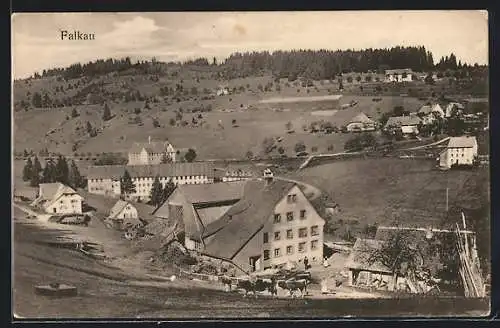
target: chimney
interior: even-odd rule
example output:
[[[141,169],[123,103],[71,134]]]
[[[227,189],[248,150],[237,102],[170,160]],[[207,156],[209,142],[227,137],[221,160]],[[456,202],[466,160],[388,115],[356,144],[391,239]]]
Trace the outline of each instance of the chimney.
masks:
[[[273,175],[272,171],[268,168],[266,168],[263,173],[263,176],[266,183],[266,186],[273,182]]]

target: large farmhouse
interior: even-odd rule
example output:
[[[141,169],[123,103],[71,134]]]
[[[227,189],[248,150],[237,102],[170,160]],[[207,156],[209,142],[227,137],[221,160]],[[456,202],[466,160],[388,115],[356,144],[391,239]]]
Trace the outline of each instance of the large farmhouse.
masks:
[[[223,183],[226,187],[216,188],[221,195],[203,192],[204,186],[183,186],[169,198],[163,208],[157,211],[165,211],[167,216],[176,216],[183,221],[186,231],[186,246],[196,249],[200,254],[230,262],[246,271],[257,271],[273,267],[282,267],[289,263],[300,263],[306,257],[312,262],[322,261],[323,255],[323,231],[324,221],[297,185],[270,177],[264,180],[249,180],[245,182],[233,182]],[[201,199],[192,198],[193,193],[201,195]],[[230,183],[234,189],[227,194]],[[185,187],[192,189],[187,191]]]
[[[187,184],[205,184],[214,182],[214,168],[212,163],[200,162],[189,163],[183,162],[172,163],[153,165],[136,165],[130,166],[120,165],[90,166],[87,173],[88,189],[89,193],[99,194],[117,197],[121,195],[121,180],[126,170],[129,173],[135,186],[135,192],[128,195],[131,199],[144,200],[148,200],[154,180],[158,176],[163,188],[168,181],[178,185]]]
[[[411,115],[409,116],[404,116],[390,117],[386,123],[384,127],[385,131],[394,133],[398,130],[402,132],[403,135],[415,134],[419,133],[418,127],[422,120],[417,116]]]
[[[137,142],[133,144],[128,153],[128,165],[153,165],[160,164],[165,159],[172,162],[176,162],[176,151],[172,145],[167,141],[163,142],[151,141],[150,137],[147,143],[139,143]]]
[[[347,131],[352,132],[371,131],[375,131],[376,129],[376,122],[371,119],[365,114],[361,112],[353,118],[350,121],[346,126]]]
[[[385,73],[385,82],[408,82],[412,81],[414,74],[411,69],[395,69],[391,70],[386,70]]]
[[[198,185],[179,185],[167,199],[152,215],[164,219],[168,219],[172,222],[180,222],[184,225],[185,241],[185,245],[187,249],[194,250],[202,250],[202,243],[201,236],[207,232],[207,227],[224,215],[226,211],[243,197],[245,181],[237,181],[235,182],[224,182],[212,184]]]
[[[55,214],[82,214],[82,205],[83,197],[78,194],[74,189],[61,183],[57,182],[58,183],[43,183],[39,185],[39,190],[37,198],[31,203],[31,206],[42,208],[46,213]]]
[[[439,166],[444,169],[448,169],[455,165],[473,165],[475,159],[478,155],[478,146],[476,138],[471,136],[464,136],[460,137],[451,137],[447,146],[439,155]]]

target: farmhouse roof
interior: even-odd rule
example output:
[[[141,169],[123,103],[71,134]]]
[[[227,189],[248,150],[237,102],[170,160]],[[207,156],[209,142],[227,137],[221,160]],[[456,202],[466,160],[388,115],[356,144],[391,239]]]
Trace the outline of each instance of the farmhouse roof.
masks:
[[[278,180],[276,180],[267,185],[263,181],[251,180],[245,186],[245,190],[243,198],[228,210],[221,219],[208,226],[205,235],[217,232],[217,236],[206,245],[205,252],[210,255],[222,258],[232,259],[250,240],[257,232],[261,230],[265,223],[269,218],[276,204],[294,185],[295,183]],[[256,249],[255,252],[261,252]]]
[[[39,185],[39,195],[35,201],[31,204],[36,204],[43,201],[52,201],[57,199],[65,194],[78,194],[75,190],[70,187],[58,182],[54,183],[43,183]]]
[[[390,117],[387,122],[385,126],[385,127],[394,126],[406,126],[417,125],[422,121],[419,117],[412,115],[408,116],[400,116]]]
[[[374,123],[374,121],[370,119],[367,115],[362,112],[353,117],[349,123],[363,123],[367,124]]]
[[[167,177],[194,176],[206,176],[210,178],[214,177],[214,170],[213,163],[207,162],[195,162],[191,163],[181,162],[177,162],[173,163],[170,163],[154,165],[135,165],[131,166],[123,165],[115,165],[89,166],[87,174],[87,179],[121,179],[126,169],[132,178],[143,177],[156,177],[154,176]]]
[[[413,73],[413,71],[411,69],[407,68],[405,69],[394,69],[386,70],[385,72],[386,76],[388,74],[394,74]]]
[[[383,246],[384,242],[383,240],[369,239],[364,239],[358,238],[355,243],[346,263],[346,268],[367,271],[387,273],[391,273],[390,269],[379,261],[373,258],[373,254]]]
[[[153,141],[151,142],[134,142],[132,146],[129,151],[131,153],[139,153],[144,149],[149,153],[161,153],[165,152],[170,143],[167,141],[163,142]]]
[[[471,148],[477,146],[477,141],[475,137],[473,136],[463,136],[461,137],[451,137],[448,144],[447,148]]]
[[[129,204],[130,204],[129,202],[121,200],[118,200],[112,208],[111,207],[109,218],[114,218]]]
[[[225,182],[210,184],[179,185],[178,187],[180,192],[182,192],[186,199],[192,204],[209,203],[231,200],[238,200],[242,198],[246,181],[236,181],[232,182]]]

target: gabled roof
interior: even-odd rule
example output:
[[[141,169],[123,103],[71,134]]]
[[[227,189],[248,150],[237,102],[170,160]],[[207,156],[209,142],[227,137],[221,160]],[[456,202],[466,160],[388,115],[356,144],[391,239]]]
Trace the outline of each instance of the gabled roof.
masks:
[[[429,105],[423,105],[418,111],[419,114],[429,114],[433,112],[439,112],[439,113],[444,115],[444,113],[440,105],[436,103],[437,104]]]
[[[412,116],[400,116],[390,117],[387,122],[385,126],[385,127],[394,126],[415,125],[416,125],[420,124],[421,120],[419,117],[411,115]]]
[[[351,252],[346,262],[345,267],[349,269],[355,269],[359,270],[376,272],[387,273],[391,273],[390,269],[379,261],[377,261],[373,254],[383,246],[384,242],[383,240],[369,239],[364,239],[358,238],[355,243]]]
[[[179,185],[178,187],[180,192],[182,192],[187,201],[193,204],[212,203],[233,200],[238,200],[242,198],[246,181],[236,181],[232,182],[225,182],[210,184]]]
[[[168,141],[162,142],[157,141],[154,141],[150,142],[137,142],[133,143],[133,144],[129,150],[129,153],[139,153],[144,149],[149,153],[161,153],[165,152],[167,148],[170,144]]]
[[[126,169],[132,178],[139,177],[156,177],[154,176],[167,177],[194,176],[206,176],[213,179],[214,173],[214,168],[213,163],[207,162],[194,162],[190,163],[184,162],[173,162],[175,163],[170,163],[154,165],[134,165],[130,166],[124,165],[115,165],[89,166],[87,174],[87,179],[121,179]]]
[[[360,123],[371,124],[375,123],[374,121],[370,119],[367,115],[362,112],[361,112],[351,119],[349,123]]]
[[[39,185],[39,195],[37,199],[32,203],[34,204],[39,203],[45,201],[51,202],[58,199],[61,196],[65,194],[78,194],[75,190],[70,187],[58,182],[54,183],[43,183]]]
[[[126,201],[122,200],[118,200],[115,204],[111,209],[110,211],[109,218],[114,218],[128,205],[133,206],[133,205]]]
[[[450,148],[471,148],[477,146],[477,141],[475,137],[473,136],[464,136],[460,137],[450,137],[450,139],[447,147]]]
[[[237,203],[227,211],[221,219],[206,227],[205,236],[217,232],[216,237],[207,244],[204,252],[209,255],[222,258],[232,259],[239,251],[264,225],[271,215],[276,205],[295,184],[291,182],[276,180],[267,185],[264,181],[259,181],[253,180],[246,183],[244,197]]]
[[[414,72],[410,69],[408,68],[406,69],[395,69],[385,70],[385,74],[399,74],[408,73],[412,73]]]

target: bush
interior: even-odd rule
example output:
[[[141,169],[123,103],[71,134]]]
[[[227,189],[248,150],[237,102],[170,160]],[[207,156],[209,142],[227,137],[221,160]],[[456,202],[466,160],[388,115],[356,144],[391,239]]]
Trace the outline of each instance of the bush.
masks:
[[[300,141],[295,144],[294,149],[296,153],[304,152],[306,150],[306,146],[305,146],[304,142]]]

